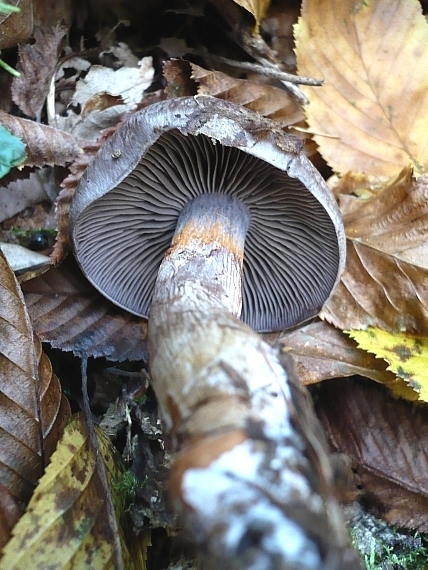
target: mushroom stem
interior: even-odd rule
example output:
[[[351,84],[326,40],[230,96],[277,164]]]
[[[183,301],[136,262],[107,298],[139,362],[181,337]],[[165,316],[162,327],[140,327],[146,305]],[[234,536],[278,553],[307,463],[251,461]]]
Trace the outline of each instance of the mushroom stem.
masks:
[[[153,384],[164,420],[179,452],[170,476],[171,497],[185,524],[208,554],[210,568],[226,567],[236,570],[283,568],[306,570],[359,568],[358,563],[347,547],[348,538],[330,488],[331,474],[328,460],[321,443],[312,434],[320,428],[310,413],[297,415],[296,405],[305,410],[309,408],[303,393],[281,364],[277,351],[264,342],[260,336],[238,319],[241,308],[241,287],[244,241],[250,219],[246,209],[239,201],[220,194],[209,194],[191,201],[181,213],[171,247],[160,267],[149,319],[149,358]],[[308,469],[308,454],[316,460],[316,471]]]

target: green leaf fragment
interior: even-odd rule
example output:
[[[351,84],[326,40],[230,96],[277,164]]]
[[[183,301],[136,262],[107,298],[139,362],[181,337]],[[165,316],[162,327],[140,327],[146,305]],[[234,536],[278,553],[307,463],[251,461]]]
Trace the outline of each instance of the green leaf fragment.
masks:
[[[11,169],[20,165],[26,160],[26,145],[21,140],[10,133],[7,129],[0,125],[0,178],[4,177]]]

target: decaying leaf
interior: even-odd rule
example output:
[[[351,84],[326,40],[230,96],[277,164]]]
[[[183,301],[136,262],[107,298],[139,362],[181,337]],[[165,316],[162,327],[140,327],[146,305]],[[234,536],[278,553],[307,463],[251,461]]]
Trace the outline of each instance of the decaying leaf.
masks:
[[[59,46],[69,27],[59,24],[42,28],[34,26],[32,41],[19,45],[19,61],[17,67],[22,76],[14,78],[12,85],[12,98],[22,112],[29,117],[40,119],[40,114],[47,97],[51,80],[57,63]]]
[[[1,451],[0,470],[0,483],[8,492],[11,500],[18,504],[25,503],[30,498],[32,491],[43,471],[70,414],[68,403],[62,395],[58,379],[53,373],[50,362],[42,351],[40,343],[34,335],[32,327],[19,286],[4,257],[0,253],[0,316],[2,323],[0,338],[0,447]]]
[[[428,335],[428,178],[422,175],[418,180],[412,179],[411,172],[405,169],[401,174],[368,200],[345,195],[340,201],[347,239],[347,265],[338,288],[321,313],[327,320],[343,330],[364,328],[371,326],[391,331],[407,331],[413,334]]]
[[[77,158],[83,151],[82,149],[85,143],[67,133],[46,125],[43,125],[30,120],[18,118],[6,113],[0,111],[0,124],[2,125],[15,136],[27,145],[27,159],[24,164],[27,166],[36,166],[41,167],[46,165],[55,166],[53,165],[63,166]]]
[[[116,361],[147,359],[146,339],[147,335],[147,322],[120,309],[102,297],[83,276],[74,259],[70,256],[66,262],[36,278],[26,282],[22,286],[29,313],[35,330],[42,340],[50,343],[53,347],[79,355],[103,357]]]
[[[324,427],[335,450],[340,451],[349,456],[357,467],[357,474],[366,497],[366,503],[375,514],[392,524],[427,532],[428,486],[426,474],[428,470],[428,408],[424,405],[394,399],[383,387],[369,381],[350,379],[322,382],[317,398],[319,413]]]
[[[0,562],[0,570],[8,570],[30,568],[73,568],[145,570],[145,555],[143,541],[135,536],[126,522],[120,484],[123,469],[109,439],[98,429],[97,434],[101,457],[106,469],[110,491],[106,490],[99,472],[96,452],[91,447],[88,427],[82,416],[75,416],[65,429],[64,434],[51,460],[33,495],[25,513],[13,530],[13,536],[6,546]],[[110,492],[115,511],[113,521],[107,505],[106,492]]]
[[[351,170],[371,174],[392,176],[410,162],[420,172],[428,168],[428,75],[422,71],[428,67],[428,25],[424,17],[419,0],[378,0],[374,2],[347,0],[304,0],[302,7],[302,15],[296,28],[298,74],[324,78],[324,87],[301,87],[311,102],[306,111],[309,124],[313,132],[329,136],[316,135],[315,139],[323,156],[336,172],[345,173]]]
[[[70,108],[65,116],[57,116],[55,120],[58,127],[81,138],[89,140],[95,140],[99,138],[101,130],[116,125],[125,113],[135,110],[136,106],[142,102],[145,90],[151,85],[154,75],[153,61],[151,57],[146,57],[141,59],[135,67],[122,67],[116,70],[100,65],[93,65],[85,77],[77,81],[75,92],[72,99]],[[72,111],[80,108],[80,112]]]
[[[377,358],[383,359],[389,363],[388,369],[405,380],[409,387],[415,391],[420,400],[428,402],[428,338],[401,333],[396,333],[392,334],[382,330],[370,327],[366,330],[361,330],[347,331],[351,337],[357,342],[359,347],[370,353],[375,354]]]

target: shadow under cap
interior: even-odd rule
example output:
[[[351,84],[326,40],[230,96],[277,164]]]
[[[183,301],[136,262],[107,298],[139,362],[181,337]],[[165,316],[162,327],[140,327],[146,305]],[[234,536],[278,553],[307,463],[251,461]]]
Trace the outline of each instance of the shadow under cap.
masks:
[[[134,115],[104,146],[89,166],[77,188],[70,212],[70,226],[75,252],[82,270],[95,287],[116,304],[135,314],[147,317],[159,266],[172,240],[180,213],[189,201],[203,194],[229,194],[242,202],[249,212],[250,220],[244,252],[243,307],[241,319],[257,331],[274,331],[293,326],[316,315],[330,295],[343,269],[345,258],[345,239],[341,219],[335,202],[321,176],[301,152],[300,141],[277,130],[278,125],[236,105],[208,97],[192,97],[157,103]]]

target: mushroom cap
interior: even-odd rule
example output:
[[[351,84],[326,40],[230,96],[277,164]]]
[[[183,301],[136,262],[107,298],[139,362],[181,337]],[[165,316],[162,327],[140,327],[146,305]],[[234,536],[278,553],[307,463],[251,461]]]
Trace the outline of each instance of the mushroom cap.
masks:
[[[282,330],[309,319],[318,314],[337,283],[345,263],[345,235],[337,205],[322,177],[302,152],[300,140],[283,133],[275,123],[237,105],[210,97],[195,96],[160,102],[134,114],[105,144],[91,162],[79,182],[70,210],[70,229],[75,254],[84,274],[99,291],[116,304],[137,315],[147,317],[159,266],[174,234],[177,221],[183,206],[198,195],[216,192],[230,194],[241,200],[250,211],[250,223],[245,244],[242,320],[259,332]]]

